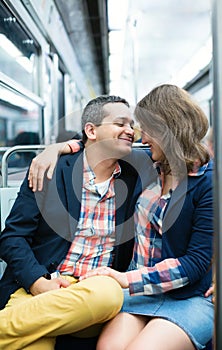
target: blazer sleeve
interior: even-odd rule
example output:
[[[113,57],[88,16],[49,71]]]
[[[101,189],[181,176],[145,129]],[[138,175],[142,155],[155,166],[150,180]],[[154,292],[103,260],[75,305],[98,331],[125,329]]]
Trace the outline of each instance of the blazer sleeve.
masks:
[[[186,253],[182,256],[178,258],[187,275],[191,284],[192,284],[203,278],[203,277],[211,267],[212,260],[213,242],[213,198],[212,183],[211,178],[207,177],[203,183],[195,189],[193,197],[193,206],[194,204],[193,216],[189,219],[192,220],[192,230],[190,239]],[[184,216],[184,223],[186,219]]]
[[[47,273],[45,266],[39,264],[39,263],[35,257],[31,247],[34,236],[37,229],[40,216],[40,204],[44,196],[44,192],[33,193],[29,187],[27,177],[26,178],[21,187],[16,200],[8,217],[6,220],[5,228],[0,237],[0,256],[6,263],[10,265],[10,269],[17,283],[22,286],[27,290],[28,290],[31,284],[40,277]],[[36,196],[38,196],[38,206],[36,200]]]

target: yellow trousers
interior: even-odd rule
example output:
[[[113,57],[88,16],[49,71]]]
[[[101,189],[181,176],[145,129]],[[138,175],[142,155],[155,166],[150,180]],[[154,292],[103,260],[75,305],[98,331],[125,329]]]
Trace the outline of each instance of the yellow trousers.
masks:
[[[77,283],[73,277],[72,284],[68,287],[50,291],[34,296],[27,294],[23,288],[16,291],[11,297],[6,307],[0,311],[0,350],[17,350],[21,349],[28,350],[50,350],[54,349],[56,335],[71,334],[75,333],[80,336],[87,336],[86,329],[92,330],[94,325],[103,323],[114,317],[119,311],[123,302],[123,295],[122,290],[118,283],[110,277],[104,276],[95,276]],[[89,332],[89,336],[93,336]]]

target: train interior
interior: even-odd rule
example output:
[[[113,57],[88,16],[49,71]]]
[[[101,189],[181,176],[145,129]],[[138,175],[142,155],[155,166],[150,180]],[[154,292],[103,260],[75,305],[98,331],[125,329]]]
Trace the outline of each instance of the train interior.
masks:
[[[194,96],[208,117],[210,126],[212,126],[213,103],[212,42],[212,0],[206,0],[94,0],[49,0],[45,1],[31,0],[1,0],[0,5],[0,150],[1,172],[0,196],[1,208],[1,229],[32,158],[48,144],[69,139],[76,135],[81,138],[81,111],[88,100],[102,94],[113,94],[125,97],[132,107],[154,87],[162,83],[172,83],[184,88]],[[0,276],[4,269],[4,262],[0,262]]]

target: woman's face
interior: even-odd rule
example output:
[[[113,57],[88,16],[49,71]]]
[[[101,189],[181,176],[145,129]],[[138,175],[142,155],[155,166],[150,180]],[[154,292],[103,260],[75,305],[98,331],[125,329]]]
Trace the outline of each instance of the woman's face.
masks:
[[[161,147],[160,148],[160,144],[157,139],[158,138],[152,137],[154,136],[151,137],[148,132],[141,130],[141,132],[142,144],[147,145],[151,148],[150,149],[152,155],[152,159],[155,161],[159,161],[163,160],[164,156],[164,154]]]

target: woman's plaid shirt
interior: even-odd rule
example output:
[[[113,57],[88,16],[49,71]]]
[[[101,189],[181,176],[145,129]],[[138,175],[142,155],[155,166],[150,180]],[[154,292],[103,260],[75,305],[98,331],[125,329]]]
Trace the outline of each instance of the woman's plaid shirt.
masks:
[[[130,267],[131,271],[127,272],[127,276],[129,283],[129,290],[131,295],[147,295],[163,293],[174,289],[182,287],[189,283],[188,278],[184,269],[177,258],[170,258],[162,260],[161,256],[162,246],[162,225],[164,213],[172,195],[172,190],[166,195],[161,195],[161,182],[153,184],[146,188],[138,199],[135,212],[135,241],[133,258]],[[207,164],[199,168],[195,167],[194,171],[188,175],[190,176],[198,176],[202,175],[207,167]]]

